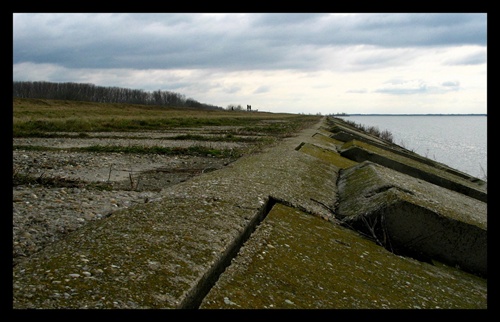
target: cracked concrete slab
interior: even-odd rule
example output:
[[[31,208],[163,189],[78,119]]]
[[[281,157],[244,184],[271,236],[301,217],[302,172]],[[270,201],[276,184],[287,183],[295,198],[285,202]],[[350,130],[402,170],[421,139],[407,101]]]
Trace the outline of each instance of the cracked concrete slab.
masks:
[[[341,172],[339,183],[339,205],[337,215],[345,223],[376,238],[382,245],[397,252],[418,254],[422,257],[439,260],[452,266],[456,265],[467,271],[487,276],[487,207],[486,203],[445,188],[437,186],[371,162],[366,161]]]

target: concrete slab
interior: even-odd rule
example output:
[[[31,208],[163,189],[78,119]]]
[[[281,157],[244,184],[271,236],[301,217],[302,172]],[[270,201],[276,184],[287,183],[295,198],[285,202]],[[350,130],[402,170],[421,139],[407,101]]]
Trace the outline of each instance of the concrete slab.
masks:
[[[355,139],[360,141],[365,142],[375,143],[381,145],[389,145],[389,143],[373,135],[364,132],[359,130],[354,127],[343,122],[337,119],[329,119],[330,127],[328,130],[332,133],[330,136],[335,139],[340,141],[347,142]]]
[[[336,166],[343,169],[356,165],[358,163],[342,156],[338,153],[327,148],[323,148],[311,143],[303,143],[298,147],[298,151],[305,153]]]
[[[419,257],[438,260],[452,266],[456,265],[467,271],[486,276],[487,272],[487,204],[453,191],[414,178],[371,162],[364,162],[342,172],[338,183],[339,193],[339,204],[336,216],[348,225],[373,237],[380,244],[398,253],[404,253]]]
[[[486,282],[478,277],[447,266],[435,266],[412,259],[395,255],[353,231],[320,219],[296,209],[277,203],[244,246],[240,252],[202,302],[200,309],[416,309],[486,308]]]
[[[115,213],[104,220],[91,224],[69,235],[60,242],[52,244],[13,269],[13,308],[193,308],[197,306],[218,275],[256,224],[260,221],[270,198],[312,213],[327,220],[333,219],[332,210],[335,204],[337,175],[339,168],[295,149],[301,142],[310,142],[322,122],[314,126],[280,142],[261,153],[240,158],[223,169],[203,174],[188,181],[166,188],[161,201],[139,205]]]
[[[340,151],[341,155],[354,161],[361,162],[367,160],[406,174],[416,178],[425,180],[431,183],[453,190],[484,202],[488,201],[485,186],[477,182],[465,179],[443,170],[404,156],[392,152],[384,149],[379,148],[368,143],[355,140],[344,143]]]
[[[343,120],[338,118],[329,118],[327,123],[331,125],[329,129],[330,133],[329,136],[343,139],[343,143],[359,141],[370,144],[370,145],[404,157],[412,159],[424,164],[434,167],[440,171],[444,171],[472,182],[475,182],[479,185],[483,185],[487,184],[481,179],[475,178],[468,174],[449,167],[446,165],[420,155],[414,152],[404,148],[396,144],[385,141],[366,133],[360,132],[360,130],[347,123]],[[343,149],[340,143],[339,150]],[[338,133],[340,132],[346,132],[344,133]]]

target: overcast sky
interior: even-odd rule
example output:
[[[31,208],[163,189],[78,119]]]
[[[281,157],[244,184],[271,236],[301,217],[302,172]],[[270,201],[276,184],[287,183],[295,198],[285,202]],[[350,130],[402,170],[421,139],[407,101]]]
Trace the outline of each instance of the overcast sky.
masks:
[[[159,90],[176,92],[203,103],[226,107],[230,104],[250,105],[261,111],[316,114],[344,113],[487,113],[487,13],[362,13],[358,14],[300,13],[227,13],[223,14],[193,13],[13,13],[13,81],[77,82],[150,91]]]

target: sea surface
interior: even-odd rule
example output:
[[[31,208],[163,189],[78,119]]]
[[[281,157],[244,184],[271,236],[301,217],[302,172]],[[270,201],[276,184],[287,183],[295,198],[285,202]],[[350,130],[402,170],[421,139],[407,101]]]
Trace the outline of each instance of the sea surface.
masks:
[[[387,130],[392,134],[394,143],[423,156],[439,162],[478,178],[487,181],[487,116],[483,115],[354,115],[342,117],[342,119],[351,121],[368,127],[372,126],[376,127],[381,131]]]

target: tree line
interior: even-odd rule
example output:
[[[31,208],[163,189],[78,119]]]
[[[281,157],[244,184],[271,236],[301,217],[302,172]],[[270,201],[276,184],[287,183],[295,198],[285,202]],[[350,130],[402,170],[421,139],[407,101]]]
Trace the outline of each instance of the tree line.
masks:
[[[153,105],[169,107],[185,107],[205,109],[223,109],[222,107],[201,103],[191,98],[186,98],[185,95],[169,91],[163,91],[159,90],[151,92],[135,89],[131,89],[116,87],[109,87],[97,86],[93,84],[65,82],[66,83],[57,83],[42,81],[13,81],[13,97],[64,100],[84,101],[104,103],[125,103],[134,104]]]

